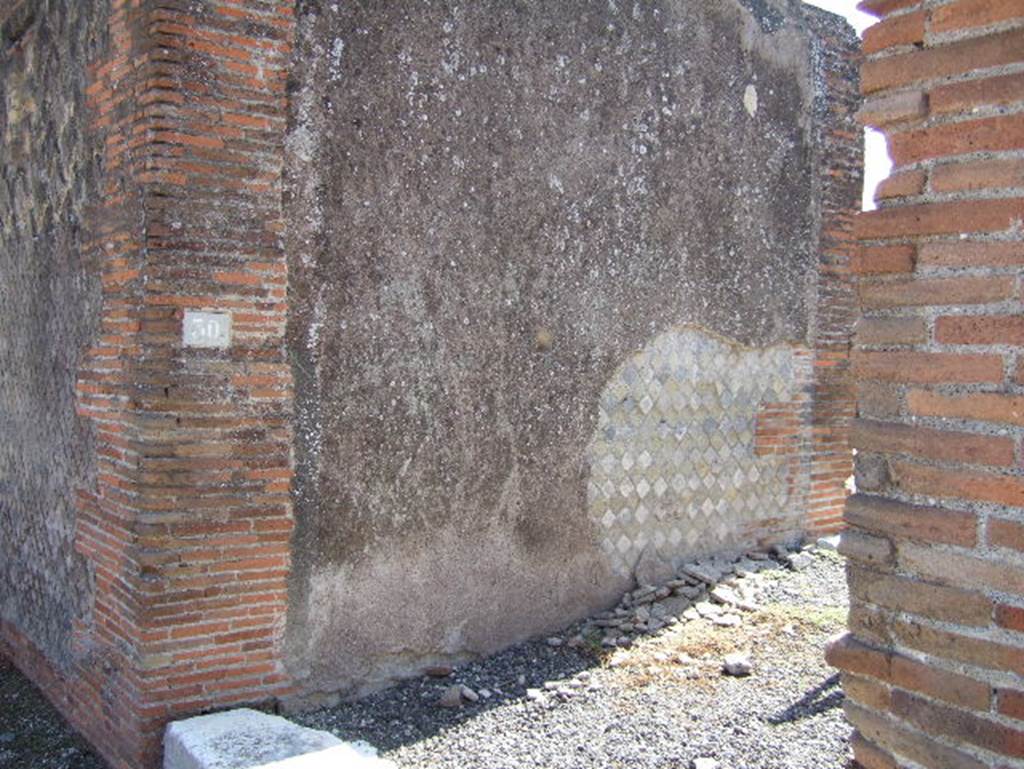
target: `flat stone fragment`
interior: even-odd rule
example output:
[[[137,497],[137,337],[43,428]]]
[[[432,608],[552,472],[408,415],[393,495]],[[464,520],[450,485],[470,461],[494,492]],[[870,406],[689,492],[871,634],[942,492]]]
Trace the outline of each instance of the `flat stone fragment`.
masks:
[[[686,574],[709,585],[714,585],[721,577],[721,573],[707,566],[695,564],[688,564],[681,567],[681,571]]]
[[[755,574],[763,568],[762,562],[745,557],[736,563],[735,571],[738,575],[743,576],[751,574]]]
[[[734,604],[738,599],[738,597],[733,590],[725,586],[719,585],[712,589],[709,594],[712,600],[722,604]]]
[[[670,617],[679,617],[691,606],[691,602],[684,597],[672,597],[664,600],[660,605],[663,611],[663,616]]]
[[[729,588],[719,585],[710,592],[710,597],[714,600],[724,605],[731,606],[747,611],[755,611],[758,606],[740,597],[736,592]]]
[[[702,601],[694,605],[694,607],[701,617],[709,618],[717,616],[722,613],[721,607],[708,601]]]
[[[168,725],[164,737],[164,769],[396,769],[392,762],[377,758],[375,749],[364,743],[346,743],[330,733],[302,727],[283,718],[244,708],[176,721]]]

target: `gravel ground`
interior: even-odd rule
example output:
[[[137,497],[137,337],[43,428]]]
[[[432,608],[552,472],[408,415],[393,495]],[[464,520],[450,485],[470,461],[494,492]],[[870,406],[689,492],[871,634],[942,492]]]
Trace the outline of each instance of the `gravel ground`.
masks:
[[[842,559],[833,552],[813,550],[809,565],[799,572],[777,567],[749,579],[759,609],[744,613],[741,625],[725,628],[702,618],[674,624],[625,648],[603,649],[593,638],[579,648],[553,647],[543,639],[519,645],[484,660],[459,668],[447,677],[413,679],[357,702],[305,714],[295,719],[311,727],[329,730],[348,740],[367,740],[402,769],[495,769],[531,767],[610,767],[691,769],[696,758],[716,759],[719,769],[822,769],[846,765],[850,729],[843,720],[838,676],[822,660],[825,640],[843,627],[847,598]],[[25,678],[0,658],[0,768],[104,769],[104,763],[75,735]],[[484,697],[457,708],[440,708],[436,701],[452,685],[465,685]],[[732,652],[748,653],[754,674],[735,678],[722,673],[723,657]]]
[[[67,725],[37,689],[8,662],[0,656],[0,766],[4,769],[105,769],[105,763]]]
[[[843,719],[838,676],[822,659],[826,640],[844,626],[847,595],[842,559],[833,552],[815,550],[809,566],[799,572],[778,568],[756,576],[758,610],[744,614],[742,625],[722,628],[703,618],[676,624],[623,649],[551,647],[543,640],[527,643],[454,671],[450,678],[417,678],[360,701],[306,714],[298,719],[308,726],[332,731],[345,739],[366,739],[402,769],[423,768],[494,769],[530,767],[612,767],[689,769],[697,758],[717,759],[720,769],[821,769],[846,765],[850,730]],[[458,683],[493,695],[451,710],[435,704],[446,689]],[[747,678],[722,675],[723,656],[736,651],[749,653],[755,671]]]

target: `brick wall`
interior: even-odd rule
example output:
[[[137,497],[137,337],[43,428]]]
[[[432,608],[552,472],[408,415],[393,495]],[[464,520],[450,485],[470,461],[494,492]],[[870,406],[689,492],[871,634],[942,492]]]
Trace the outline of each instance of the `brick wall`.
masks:
[[[814,350],[809,402],[811,433],[806,460],[809,465],[805,507],[808,532],[827,535],[842,528],[842,510],[847,495],[846,482],[853,470],[848,438],[850,421],[854,414],[854,395],[850,374],[850,345],[856,313],[856,299],[850,278],[851,260],[857,250],[853,227],[863,180],[863,148],[856,113],[861,101],[858,86],[859,51],[845,43],[823,13],[804,6],[818,34],[814,56],[815,74],[825,85],[813,111],[814,129],[821,134],[817,143],[823,158],[816,196],[820,202],[822,222],[819,233],[815,309],[811,339]]]
[[[858,417],[853,428],[859,492],[848,502],[842,550],[848,555],[852,605],[848,633],[830,649],[829,660],[842,669],[848,715],[856,729],[854,752],[862,767],[1024,767],[1024,497],[1021,350],[1024,340],[1020,271],[1024,261],[1024,7],[1020,0],[954,0],[947,2],[871,0],[860,5],[883,19],[864,34],[863,120],[886,131],[894,166],[891,176],[878,188],[879,210],[858,216],[856,231],[862,245],[855,264],[862,317],[857,324],[854,365],[858,386]]]
[[[77,369],[76,406],[96,437],[96,476],[78,484],[75,545],[94,581],[92,600],[73,625],[71,661],[55,666],[55,654],[42,652],[31,624],[4,613],[3,646],[48,692],[115,768],[155,765],[166,719],[201,709],[269,699],[289,690],[278,650],[290,559],[290,373],[283,346],[286,305],[286,270],[281,245],[281,172],[286,76],[293,27],[291,2],[170,2],[111,0],[105,33],[110,46],[87,70],[85,93],[93,120],[88,132],[102,148],[102,185],[83,217],[82,257],[100,276],[99,332]],[[181,328],[184,309],[226,312],[232,316],[234,336],[229,350],[182,348]]]

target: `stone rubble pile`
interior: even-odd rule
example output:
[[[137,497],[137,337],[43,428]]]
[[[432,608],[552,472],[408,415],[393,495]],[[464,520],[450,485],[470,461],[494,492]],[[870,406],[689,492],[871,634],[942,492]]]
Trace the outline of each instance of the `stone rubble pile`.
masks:
[[[672,578],[660,585],[642,585],[624,596],[617,607],[584,621],[578,632],[568,640],[567,645],[577,647],[598,641],[603,648],[629,647],[640,636],[653,634],[673,624],[704,618],[716,625],[728,627],[742,625],[742,613],[758,610],[756,599],[764,584],[763,573],[786,567],[800,572],[813,562],[813,555],[798,548],[793,550],[783,546],[775,546],[771,552],[753,551],[739,557],[722,555],[683,564]],[[563,639],[555,637],[548,640],[551,645],[561,644]]]
[[[629,647],[641,637],[652,635],[679,623],[702,619],[724,627],[742,626],[744,614],[758,610],[757,598],[766,588],[770,573],[782,570],[803,571],[814,562],[814,554],[835,551],[837,536],[803,547],[774,546],[770,552],[753,551],[740,555],[719,555],[682,564],[677,571],[648,569],[647,574],[659,573],[667,580],[659,585],[644,584],[625,594],[615,608],[589,618],[569,628],[565,634],[548,637],[545,642],[550,648],[601,649],[607,650]],[[580,694],[600,688],[589,671],[582,671],[568,679],[544,682],[543,686],[525,688],[527,702],[543,703],[568,700]],[[506,694],[499,687],[476,689],[457,683],[447,687],[436,702],[440,707],[455,708]],[[738,653],[723,659],[722,674],[742,677],[753,674],[753,666],[748,655]],[[453,668],[441,665],[425,669],[424,674],[431,678],[447,678],[455,673]],[[520,687],[526,686],[526,677],[520,674],[517,681]]]

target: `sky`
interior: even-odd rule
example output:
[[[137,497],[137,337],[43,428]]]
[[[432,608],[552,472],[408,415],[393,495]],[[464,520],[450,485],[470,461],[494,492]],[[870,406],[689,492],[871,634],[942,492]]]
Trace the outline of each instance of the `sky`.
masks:
[[[889,174],[891,164],[884,139],[880,133],[874,130],[865,132],[865,186],[863,200],[863,209],[869,210],[874,208],[873,193],[877,184]],[[846,17],[861,36],[865,28],[875,22],[875,18],[856,9],[858,0],[805,0],[808,4],[816,6]]]

